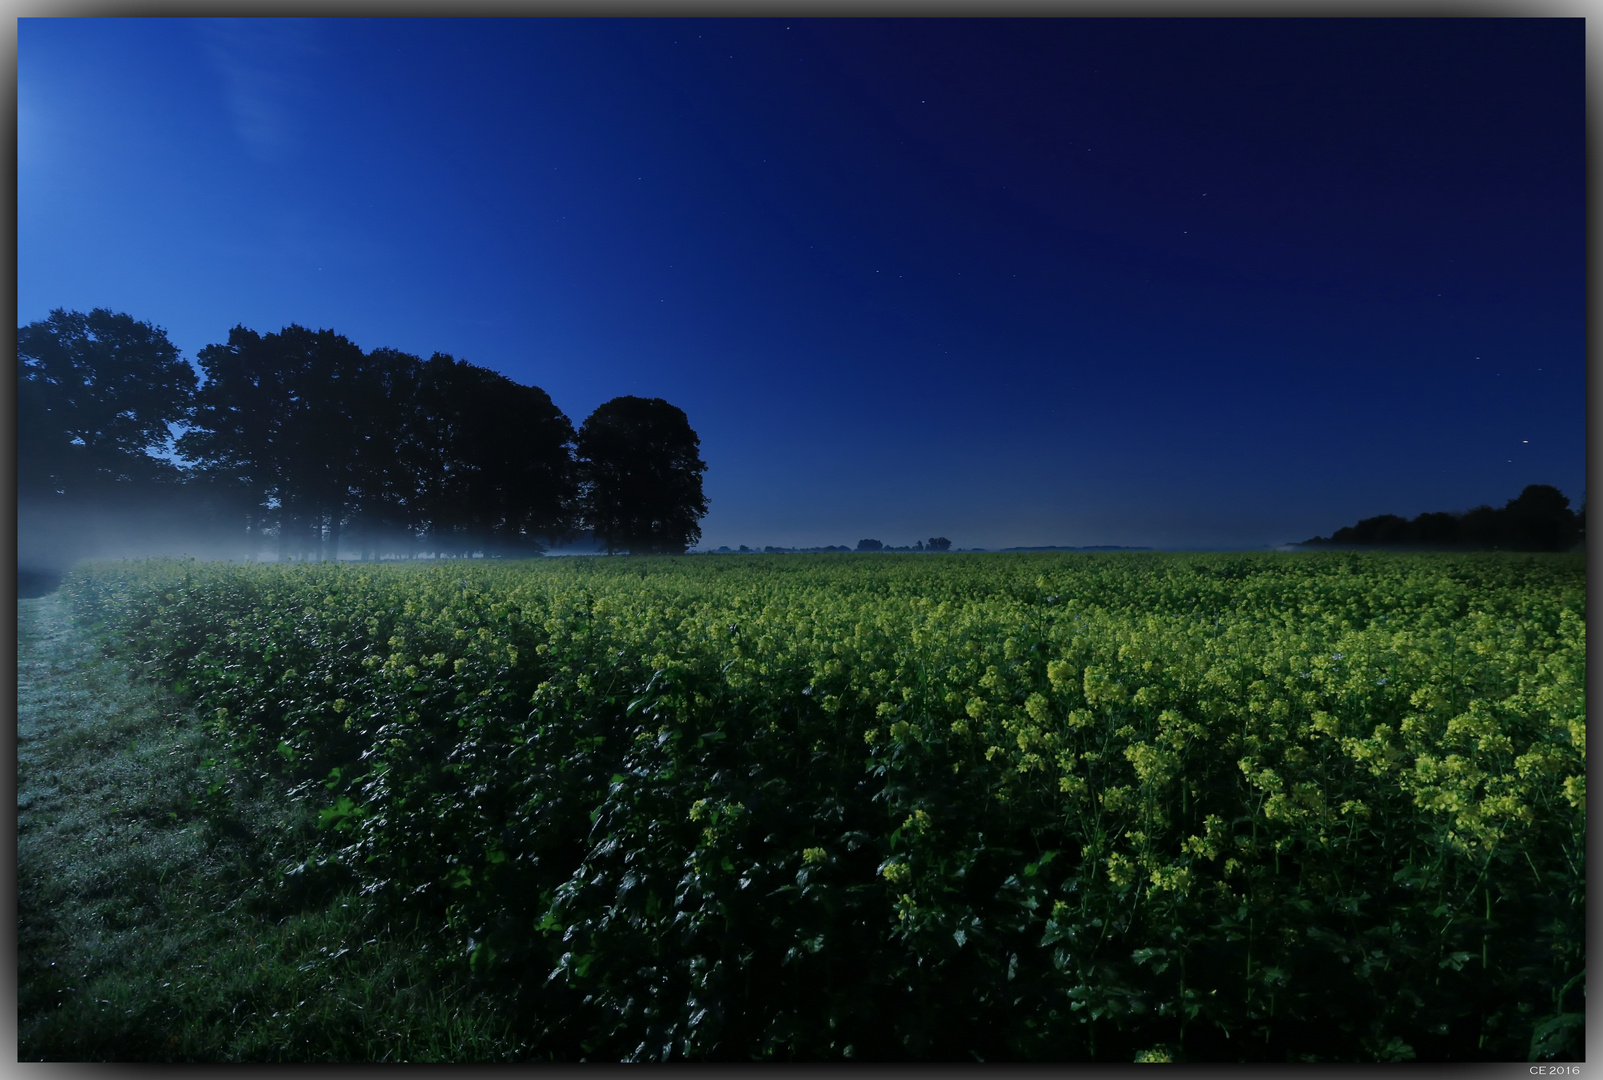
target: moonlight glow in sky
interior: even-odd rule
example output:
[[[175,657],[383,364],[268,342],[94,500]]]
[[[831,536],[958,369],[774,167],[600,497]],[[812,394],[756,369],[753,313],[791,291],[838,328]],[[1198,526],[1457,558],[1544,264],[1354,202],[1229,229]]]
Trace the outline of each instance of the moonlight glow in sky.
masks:
[[[267,333],[292,322],[423,355],[443,351],[544,388],[575,423],[616,395],[662,396],[685,410],[702,440],[711,505],[701,546],[908,543],[939,534],[963,548],[1044,545],[1255,546],[1302,539],[1366,517],[1501,504],[1530,483],[1556,484],[1578,506],[1585,484],[1583,20],[763,20],[20,20],[18,78],[18,320],[103,306],[161,325],[188,358],[239,324]]]

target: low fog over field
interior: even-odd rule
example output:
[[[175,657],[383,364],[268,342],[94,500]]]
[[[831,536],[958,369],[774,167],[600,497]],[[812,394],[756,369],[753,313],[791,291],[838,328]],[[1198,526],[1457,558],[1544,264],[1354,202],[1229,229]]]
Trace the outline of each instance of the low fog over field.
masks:
[[[82,559],[127,559],[166,556],[188,556],[200,559],[247,559],[271,557],[261,546],[237,537],[227,538],[215,535],[177,511],[159,507],[53,506],[30,500],[18,502],[17,555],[19,594],[26,597],[48,591],[65,571]]]

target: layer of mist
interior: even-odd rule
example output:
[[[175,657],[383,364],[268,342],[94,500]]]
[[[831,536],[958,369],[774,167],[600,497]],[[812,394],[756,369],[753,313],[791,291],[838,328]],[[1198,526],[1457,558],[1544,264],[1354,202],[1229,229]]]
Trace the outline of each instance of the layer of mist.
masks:
[[[65,571],[85,559],[135,559],[167,556],[214,560],[272,559],[272,550],[262,541],[238,535],[228,536],[171,507],[57,505],[24,499],[18,503],[17,538],[18,597],[42,596],[54,589]]]

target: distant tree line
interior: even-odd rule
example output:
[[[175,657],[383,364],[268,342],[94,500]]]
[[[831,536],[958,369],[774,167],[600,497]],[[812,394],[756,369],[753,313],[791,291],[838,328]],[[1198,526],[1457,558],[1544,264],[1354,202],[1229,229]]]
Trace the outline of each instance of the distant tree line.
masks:
[[[901,547],[889,546],[876,539],[865,538],[859,541],[855,550],[861,552],[888,551],[916,551],[941,552],[950,551],[951,541],[944,537],[932,537],[926,541],[915,541],[914,545]]]
[[[1584,540],[1584,501],[1579,514],[1569,508],[1569,499],[1551,485],[1530,485],[1501,509],[1483,505],[1462,513],[1442,512],[1423,513],[1411,520],[1390,514],[1365,519],[1337,530],[1329,538],[1318,536],[1302,542],[1304,546],[1360,546],[1529,551],[1566,551]]]
[[[854,551],[861,552],[934,552],[950,550],[950,540],[943,538],[930,538],[927,547],[924,541],[916,541],[913,545],[900,547],[885,545],[880,541],[872,539],[860,540],[855,549],[844,545],[800,548],[767,545],[762,548],[762,553],[845,553]],[[757,553],[746,545],[741,545],[733,551],[728,546],[721,546],[713,553]]]
[[[338,333],[293,325],[264,335],[240,326],[197,354],[200,379],[159,328],[100,308],[85,314],[60,310],[18,330],[18,503],[109,508],[163,506],[212,534],[246,536],[285,559],[337,557],[342,550],[364,557],[534,554],[588,529],[609,552],[681,553],[700,538],[699,522],[707,510],[699,439],[681,410],[659,398],[617,397],[598,407],[577,431],[544,391],[438,352],[426,359],[384,347],[366,352]]]
[[[845,545],[829,545],[817,547],[789,547],[766,545],[761,549],[762,553],[772,554],[781,553],[831,553],[866,552],[941,552],[951,550],[951,542],[946,537],[929,538],[927,543],[920,540],[909,546],[891,546],[874,539],[861,539],[855,549]],[[730,553],[755,554],[757,550],[740,544],[736,550],[721,545],[712,554]]]

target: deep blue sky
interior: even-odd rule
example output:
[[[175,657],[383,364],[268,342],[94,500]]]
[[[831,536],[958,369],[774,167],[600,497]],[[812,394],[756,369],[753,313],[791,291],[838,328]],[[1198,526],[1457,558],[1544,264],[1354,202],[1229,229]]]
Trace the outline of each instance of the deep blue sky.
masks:
[[[1263,545],[1325,533],[1364,516],[1501,504],[1529,483],[1555,483],[1578,505],[1585,485],[1583,20],[24,20],[18,38],[18,323],[64,308],[109,307],[161,325],[188,358],[239,323],[265,333],[294,322],[421,354],[443,351],[544,388],[576,424],[614,395],[660,396],[683,408],[702,439],[710,500],[702,546],[902,543],[943,534],[959,545]]]

